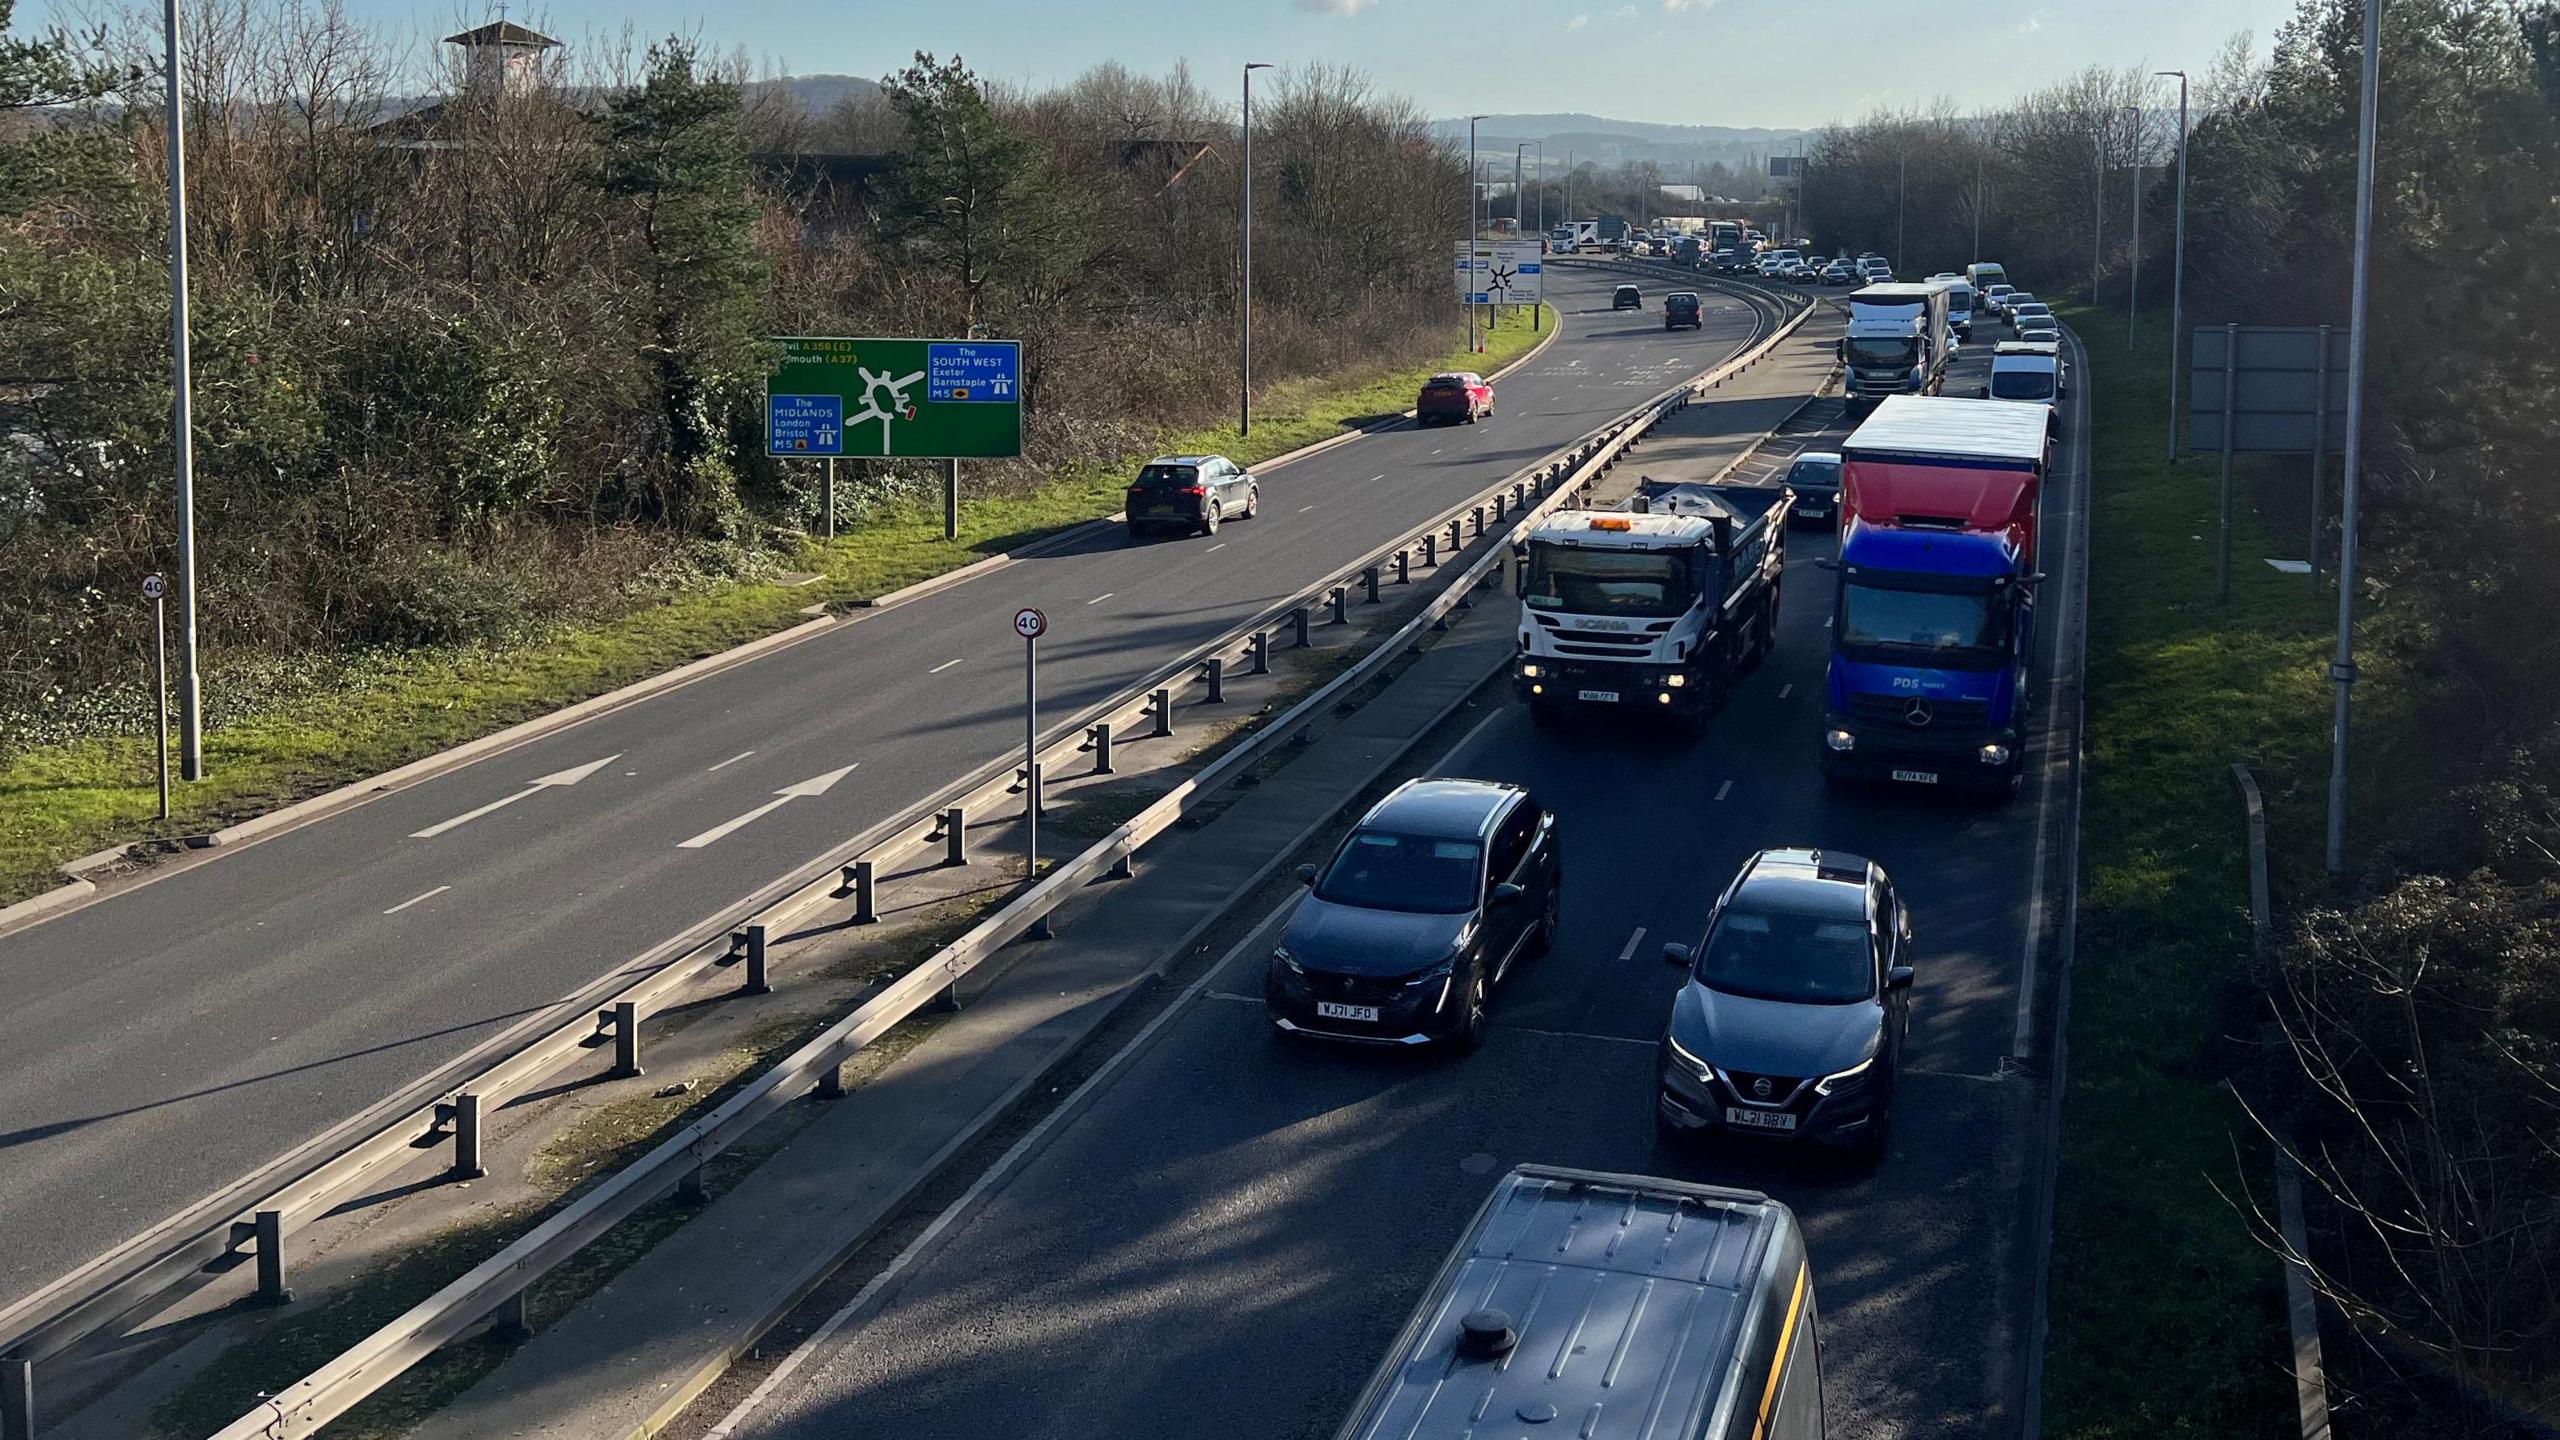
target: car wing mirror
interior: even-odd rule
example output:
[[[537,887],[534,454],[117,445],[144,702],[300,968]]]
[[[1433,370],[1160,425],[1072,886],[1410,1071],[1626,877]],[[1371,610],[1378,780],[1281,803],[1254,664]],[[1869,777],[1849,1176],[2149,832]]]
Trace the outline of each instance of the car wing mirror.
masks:
[[[1914,967],[1907,965],[1895,965],[1889,968],[1886,978],[1886,989],[1891,990],[1908,990],[1912,985],[1916,975]]]
[[[1305,886],[1312,887],[1316,880],[1318,872],[1316,866],[1312,864],[1303,864],[1296,867],[1295,874],[1298,881]]]
[[[1511,882],[1496,883],[1491,892],[1491,900],[1497,904],[1509,904],[1518,900],[1526,893],[1522,886]]]
[[[1666,964],[1687,968],[1692,963],[1695,956],[1691,946],[1680,943],[1666,943],[1662,949],[1662,958]]]

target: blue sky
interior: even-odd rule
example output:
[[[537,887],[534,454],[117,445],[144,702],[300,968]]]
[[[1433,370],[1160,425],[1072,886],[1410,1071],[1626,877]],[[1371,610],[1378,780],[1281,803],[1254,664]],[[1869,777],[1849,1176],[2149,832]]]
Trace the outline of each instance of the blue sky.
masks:
[[[781,62],[797,73],[885,74],[918,49],[961,53],[983,74],[1037,84],[1063,79],[1104,58],[1155,71],[1187,58],[1205,81],[1223,85],[1244,60],[1349,63],[1437,114],[1572,111],[1667,123],[1795,127],[1854,117],[1873,104],[1914,105],[1945,94],[1966,105],[1987,105],[2096,61],[2201,70],[2233,31],[2254,30],[2261,52],[2295,0],[1634,0],[872,0],[619,0],[513,0],[512,16],[566,39],[631,20],[644,36],[679,30]],[[496,13],[475,0],[342,0],[360,18],[396,31],[439,35]],[[21,0],[22,26],[91,8],[88,0]]]

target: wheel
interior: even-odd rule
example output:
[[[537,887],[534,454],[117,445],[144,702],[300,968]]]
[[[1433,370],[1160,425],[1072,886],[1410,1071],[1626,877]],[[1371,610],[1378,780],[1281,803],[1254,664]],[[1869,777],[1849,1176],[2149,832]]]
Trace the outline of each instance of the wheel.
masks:
[[[1478,422],[1479,415],[1471,405],[1467,412],[1465,423],[1472,425]]]
[[[1241,518],[1248,520],[1256,518],[1259,512],[1259,493],[1258,486],[1249,487],[1246,504]]]
[[[1543,956],[1552,951],[1560,926],[1560,899],[1563,877],[1560,871],[1552,880],[1546,904],[1537,929],[1529,947],[1532,954]]]
[[[1219,505],[1214,501],[1210,501],[1207,506],[1200,528],[1203,535],[1213,535],[1217,533],[1222,519]]]
[[[1489,1009],[1486,982],[1482,971],[1479,967],[1471,969],[1465,994],[1464,1007],[1458,1027],[1450,1036],[1449,1045],[1454,1052],[1462,1055],[1475,1053],[1481,1046]]]
[[[1875,1117],[1854,1148],[1854,1153],[1858,1162],[1869,1167],[1881,1164],[1889,1149],[1891,1136],[1891,1093],[1889,1089]]]

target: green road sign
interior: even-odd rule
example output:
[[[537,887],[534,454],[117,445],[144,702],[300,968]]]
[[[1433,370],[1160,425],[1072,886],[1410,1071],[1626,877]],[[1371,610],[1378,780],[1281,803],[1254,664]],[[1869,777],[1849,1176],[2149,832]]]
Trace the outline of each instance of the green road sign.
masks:
[[[1009,458],[1021,455],[1019,341],[779,337],[781,360],[766,384],[767,452],[775,456],[871,458]]]

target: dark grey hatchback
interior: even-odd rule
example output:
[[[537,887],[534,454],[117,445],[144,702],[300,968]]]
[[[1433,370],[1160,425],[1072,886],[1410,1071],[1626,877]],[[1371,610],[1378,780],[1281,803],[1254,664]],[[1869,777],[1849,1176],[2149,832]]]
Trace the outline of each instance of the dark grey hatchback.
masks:
[[[1259,489],[1255,476],[1225,457],[1216,455],[1161,456],[1145,465],[1125,493],[1126,526],[1134,538],[1154,531],[1171,530],[1181,533],[1215,534],[1223,519],[1251,519],[1259,514]]]
[[[1523,954],[1544,953],[1555,937],[1563,870],[1553,816],[1517,785],[1462,779],[1422,779],[1405,783],[1371,809],[1324,867],[1302,867],[1299,878],[1309,885],[1268,965],[1265,1003],[1276,1032],[1402,1046],[1439,1042],[1470,1051],[1482,1040],[1490,993]]]
[[[1885,1147],[1895,1080],[1909,1026],[1913,960],[1909,913],[1882,869],[1858,855],[1815,850],[1771,850],[1754,856],[1717,902],[1700,945],[1666,945],[1665,959],[1691,972],[1673,1007],[1659,1056],[1656,1120],[1668,1136],[1709,1130],[1847,1145],[1876,1157]]]

